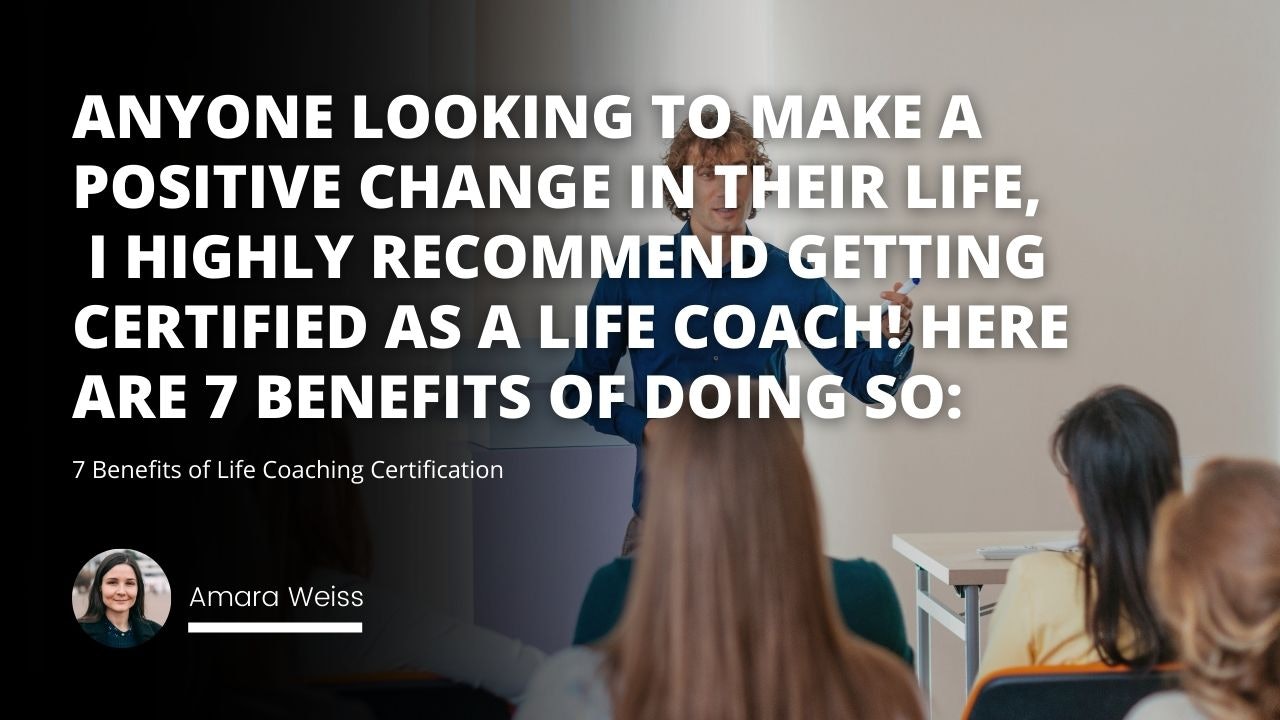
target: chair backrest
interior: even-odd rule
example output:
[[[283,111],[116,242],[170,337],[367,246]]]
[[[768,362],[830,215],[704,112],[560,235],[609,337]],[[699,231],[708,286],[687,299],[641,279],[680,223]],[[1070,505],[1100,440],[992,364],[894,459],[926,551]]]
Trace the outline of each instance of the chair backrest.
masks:
[[[1131,708],[1151,693],[1178,687],[1177,664],[1163,665],[1145,672],[1100,664],[1052,667],[1036,666],[1009,668],[985,676],[973,689],[963,717],[967,720],[1077,720],[1084,717],[1093,720],[1122,720]]]

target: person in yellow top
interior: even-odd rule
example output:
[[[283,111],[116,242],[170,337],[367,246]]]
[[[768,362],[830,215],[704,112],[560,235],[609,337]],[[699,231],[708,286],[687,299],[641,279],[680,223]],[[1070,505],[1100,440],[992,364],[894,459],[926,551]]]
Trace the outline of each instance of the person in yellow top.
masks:
[[[1010,666],[1103,663],[1147,667],[1173,658],[1174,649],[1153,608],[1146,570],[1154,516],[1161,499],[1181,489],[1178,438],[1172,418],[1162,406],[1134,389],[1116,386],[1101,389],[1069,410],[1052,437],[1055,464],[1066,477],[1068,493],[1082,518],[1081,549],[1076,553],[1041,552],[1014,561],[991,623],[987,647],[980,670],[983,675]]]

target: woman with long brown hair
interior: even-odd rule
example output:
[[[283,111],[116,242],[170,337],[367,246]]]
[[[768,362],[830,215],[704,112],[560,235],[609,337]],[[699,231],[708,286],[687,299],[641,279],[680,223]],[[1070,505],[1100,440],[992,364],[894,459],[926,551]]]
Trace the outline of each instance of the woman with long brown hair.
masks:
[[[1170,499],[1159,510],[1151,566],[1151,578],[1157,609],[1170,628],[1185,667],[1181,680],[1185,692],[1164,693],[1148,699],[1128,716],[1133,720],[1273,720],[1280,717],[1280,466],[1272,462],[1219,459],[1200,468],[1193,494]]]
[[[838,616],[830,586],[829,562],[822,552],[817,502],[803,454],[784,418],[702,420],[686,409],[671,420],[651,422],[645,536],[624,613],[618,627],[595,648],[571,648],[552,658],[534,678],[518,717],[527,720],[574,718],[615,718],[619,720],[717,719],[808,720],[812,718],[885,719],[922,717],[918,691],[902,659],[847,633]]]
[[[122,551],[111,553],[102,559],[95,572],[88,596],[88,608],[80,620],[82,629],[91,637],[108,647],[133,647],[149,640],[161,629],[161,625],[145,617],[146,585],[139,565],[131,553]]]

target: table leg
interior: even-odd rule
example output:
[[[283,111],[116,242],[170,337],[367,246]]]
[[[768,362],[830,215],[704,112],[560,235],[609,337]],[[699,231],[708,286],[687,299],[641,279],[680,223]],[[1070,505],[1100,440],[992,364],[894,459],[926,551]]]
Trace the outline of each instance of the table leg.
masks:
[[[981,586],[972,585],[962,587],[965,604],[965,616],[964,621],[965,631],[966,673],[966,690],[971,690],[977,678],[979,663],[979,638],[980,612],[979,595]]]
[[[917,646],[915,656],[916,672],[926,705],[925,717],[930,716],[931,704],[930,679],[930,617],[923,607],[917,601]],[[930,581],[928,572],[921,567],[917,567],[917,591],[928,594]]]

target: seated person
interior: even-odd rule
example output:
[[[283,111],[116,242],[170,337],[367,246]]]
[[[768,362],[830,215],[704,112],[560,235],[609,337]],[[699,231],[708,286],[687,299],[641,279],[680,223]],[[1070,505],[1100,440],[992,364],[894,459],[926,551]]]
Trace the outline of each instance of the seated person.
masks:
[[[911,664],[914,656],[907,640],[902,611],[894,588],[883,568],[875,563],[864,559],[848,560],[829,559],[837,607],[845,626],[851,632],[892,652]],[[633,557],[620,557],[595,572],[579,612],[573,642],[576,646],[593,644],[605,637],[615,626],[622,613],[634,565]]]
[[[686,408],[671,419],[651,421],[647,461],[652,471],[644,503],[645,528],[624,610],[617,627],[595,646],[570,648],[550,658],[535,675],[517,715],[518,720],[582,717],[619,719],[720,717],[729,720],[762,717],[790,720],[836,718],[891,720],[922,717],[919,691],[907,667],[895,655],[848,632],[839,619],[829,574],[830,563],[823,557],[817,501],[803,454],[782,419],[700,419]]]
[[[845,625],[851,632],[900,656],[910,665],[913,661],[913,652],[907,640],[903,616],[896,592],[885,570],[874,562],[862,559],[848,560],[831,559],[831,572],[837,606]],[[588,645],[599,641],[613,629],[621,616],[634,564],[632,556],[618,558],[597,570],[591,581],[580,609],[573,639],[573,645]],[[792,420],[788,423],[803,448],[803,424],[798,420]]]
[[[1109,386],[1080,402],[1068,412],[1051,438],[1056,464],[1067,480],[1067,491],[1084,522],[1078,553],[1043,552],[1015,559],[992,619],[981,673],[1019,665],[1064,665],[1096,663],[1147,667],[1171,659],[1173,650],[1151,604],[1146,571],[1151,529],[1159,501],[1180,489],[1179,445],[1175,426],[1168,412],[1153,400],[1130,388]]]
[[[1270,461],[1215,460],[1200,468],[1193,494],[1171,498],[1159,510],[1151,561],[1151,583],[1158,611],[1172,631],[1183,663],[1182,691],[1155,694],[1133,709],[1128,720],[1272,720],[1280,717],[1280,466]]]

